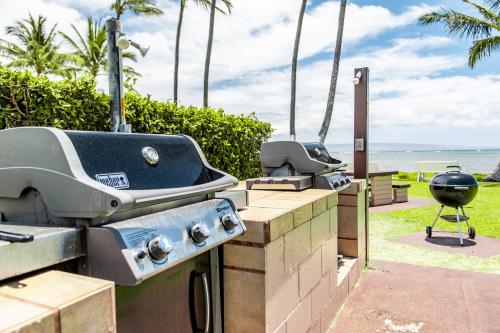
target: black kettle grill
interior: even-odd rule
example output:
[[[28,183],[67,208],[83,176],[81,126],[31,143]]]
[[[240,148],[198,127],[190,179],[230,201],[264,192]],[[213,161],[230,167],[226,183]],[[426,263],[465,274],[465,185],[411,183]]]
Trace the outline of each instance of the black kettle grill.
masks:
[[[441,204],[441,208],[436,216],[432,225],[426,227],[426,233],[429,238],[432,237],[432,231],[439,217],[451,222],[457,222],[460,241],[460,245],[463,246],[462,230],[460,225],[461,221],[465,221],[467,225],[469,238],[474,240],[475,236],[475,229],[468,224],[469,217],[465,215],[464,206],[471,202],[475,197],[478,191],[478,181],[471,175],[457,170],[436,174],[431,180],[429,187],[432,195]],[[455,207],[456,215],[446,215],[440,216],[444,206]],[[458,214],[460,208],[463,215]]]

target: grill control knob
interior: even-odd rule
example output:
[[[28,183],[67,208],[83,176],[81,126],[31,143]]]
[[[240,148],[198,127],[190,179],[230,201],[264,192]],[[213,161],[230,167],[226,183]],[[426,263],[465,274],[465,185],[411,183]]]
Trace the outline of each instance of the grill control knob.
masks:
[[[339,181],[337,180],[333,182],[333,186],[335,190],[336,189],[340,187],[341,185]]]
[[[170,253],[174,250],[168,239],[162,236],[157,236],[150,241],[148,242],[147,247],[149,255],[153,260],[161,260],[165,259],[168,255]]]
[[[205,223],[197,223],[191,227],[189,231],[189,233],[194,242],[198,244],[204,243],[211,233],[208,227]]]
[[[222,224],[225,230],[229,232],[230,231],[231,231],[239,225],[239,221],[238,220],[234,214],[227,214],[223,216],[222,215],[221,220]]]

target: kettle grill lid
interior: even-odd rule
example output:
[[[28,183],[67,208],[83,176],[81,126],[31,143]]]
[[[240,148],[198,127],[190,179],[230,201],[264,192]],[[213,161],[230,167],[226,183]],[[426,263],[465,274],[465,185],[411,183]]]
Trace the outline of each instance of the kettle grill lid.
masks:
[[[430,184],[431,186],[435,185],[442,186],[478,186],[478,182],[472,175],[465,173],[457,171],[449,171],[444,173],[440,173],[434,176],[431,180]]]

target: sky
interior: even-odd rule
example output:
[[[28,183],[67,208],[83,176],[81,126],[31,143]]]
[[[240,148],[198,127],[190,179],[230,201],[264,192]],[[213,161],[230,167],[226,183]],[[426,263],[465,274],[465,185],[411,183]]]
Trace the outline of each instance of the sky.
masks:
[[[347,8],[340,71],[332,121],[326,144],[350,143],[353,139],[353,70],[358,67],[368,67],[370,71],[370,141],[381,143],[413,143],[464,146],[485,146],[500,147],[500,52],[495,53],[472,70],[467,65],[467,56],[471,41],[448,36],[442,25],[420,26],[417,17],[427,12],[441,8],[451,8],[475,14],[467,5],[458,0],[399,1],[391,0],[351,0]],[[234,0],[232,15],[216,14],[210,81],[209,105],[233,114],[247,114],[254,112],[259,119],[270,122],[275,130],[273,140],[288,139],[290,99],[290,67],[297,21],[301,0]],[[336,36],[339,2],[335,0],[310,0],[306,9],[300,46],[297,79],[296,131],[298,141],[316,141],[326,107]],[[133,66],[143,75],[137,83],[137,90],[160,100],[173,99],[173,73],[175,38],[178,15],[178,0],[157,0],[165,14],[161,17],[149,18],[126,15],[122,18],[122,29],[130,38],[144,46],[151,46],[150,52]],[[203,75],[209,16],[207,11],[188,0],[181,38],[179,86],[179,97],[182,104],[200,106],[202,102]],[[32,13],[46,15],[50,24],[58,23],[58,29],[71,34],[70,23],[84,31],[86,16],[107,18],[111,0],[24,0],[20,2],[0,1],[0,21],[4,27]],[[99,87],[107,92],[106,75],[99,77]],[[0,38],[7,38],[2,27]]]

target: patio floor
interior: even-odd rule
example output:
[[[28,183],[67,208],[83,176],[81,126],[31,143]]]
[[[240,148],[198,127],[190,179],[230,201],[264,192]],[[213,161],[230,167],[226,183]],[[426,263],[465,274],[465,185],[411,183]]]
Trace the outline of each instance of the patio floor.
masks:
[[[394,242],[413,245],[451,253],[460,253],[469,256],[484,258],[500,255],[500,239],[478,235],[474,240],[468,238],[467,233],[464,234],[464,246],[460,246],[458,232],[433,232],[432,238],[428,238],[424,232],[421,232],[413,234],[407,235],[399,238],[393,239]]]
[[[349,297],[341,310],[335,323],[330,330],[331,333],[360,332],[379,332],[383,333],[404,332],[420,333],[431,332],[445,333],[450,332],[500,332],[500,275],[412,265],[376,260],[371,260],[370,268]]]
[[[434,205],[438,202],[432,199],[422,198],[409,197],[408,202],[398,203],[394,203],[387,205],[377,206],[369,208],[369,213],[371,214],[386,213],[395,211],[400,210],[416,208],[429,206]]]

